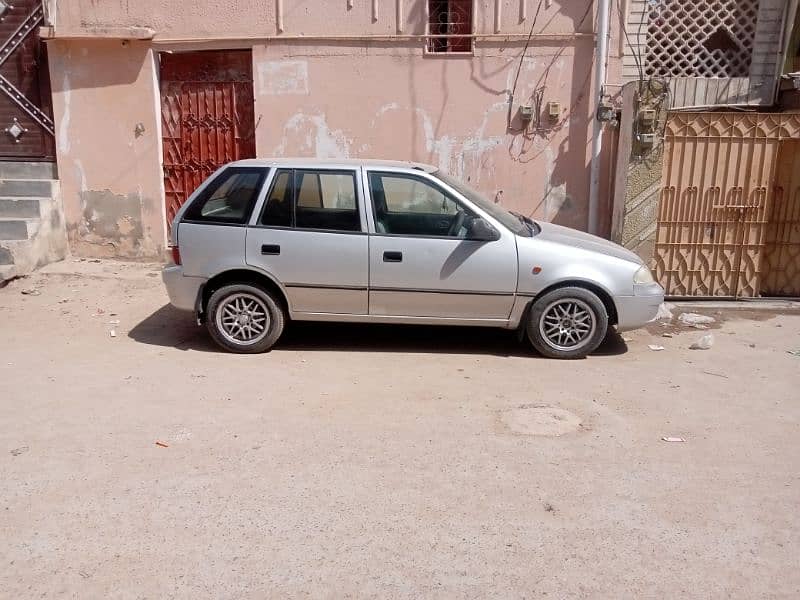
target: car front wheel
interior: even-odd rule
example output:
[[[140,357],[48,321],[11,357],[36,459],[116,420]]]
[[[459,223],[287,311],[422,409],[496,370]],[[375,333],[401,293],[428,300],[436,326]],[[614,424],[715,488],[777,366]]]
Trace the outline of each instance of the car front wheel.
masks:
[[[539,298],[532,304],[527,325],[528,338],[537,351],[546,357],[569,359],[583,358],[595,350],[605,338],[608,327],[608,316],[606,308],[598,296],[587,289],[575,287],[564,287],[549,292]]]
[[[227,350],[238,353],[258,353],[267,351],[275,344],[283,331],[285,319],[283,310],[269,292],[257,286],[242,283],[227,285],[213,292],[208,302],[206,323],[211,336],[217,344]]]

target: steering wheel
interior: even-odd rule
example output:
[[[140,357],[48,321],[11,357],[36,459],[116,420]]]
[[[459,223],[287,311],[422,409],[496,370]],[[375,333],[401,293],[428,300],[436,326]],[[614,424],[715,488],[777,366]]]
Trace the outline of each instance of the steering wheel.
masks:
[[[456,215],[448,231],[448,237],[458,237],[459,232],[463,225],[466,217],[465,212],[459,210]]]

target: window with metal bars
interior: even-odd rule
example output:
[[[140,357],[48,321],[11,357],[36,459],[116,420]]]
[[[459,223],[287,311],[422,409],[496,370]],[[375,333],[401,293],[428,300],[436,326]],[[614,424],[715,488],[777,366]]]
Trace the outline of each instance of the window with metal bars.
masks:
[[[460,53],[472,51],[472,39],[470,35],[472,31],[473,16],[472,12],[473,0],[428,0],[429,16],[429,36],[427,46],[428,51],[434,53]]]

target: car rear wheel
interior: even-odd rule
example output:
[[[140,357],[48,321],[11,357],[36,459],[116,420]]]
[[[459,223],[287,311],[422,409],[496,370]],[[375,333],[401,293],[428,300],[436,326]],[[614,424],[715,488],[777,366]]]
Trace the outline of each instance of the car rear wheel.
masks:
[[[238,353],[258,353],[267,351],[276,343],[284,328],[285,316],[282,308],[269,292],[255,285],[241,283],[227,285],[213,292],[208,302],[206,323],[211,336],[217,344],[227,350]]]
[[[531,307],[527,327],[528,338],[538,352],[547,357],[569,359],[583,358],[598,348],[605,337],[608,329],[608,316],[605,306],[598,296],[587,289],[575,287],[564,287],[552,291],[537,299]]]

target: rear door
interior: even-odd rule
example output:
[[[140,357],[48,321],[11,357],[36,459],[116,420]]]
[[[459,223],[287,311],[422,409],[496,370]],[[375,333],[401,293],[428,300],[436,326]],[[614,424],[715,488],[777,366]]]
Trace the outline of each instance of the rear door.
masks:
[[[367,183],[370,193],[375,232],[370,239],[370,286],[369,303],[371,315],[433,317],[461,319],[508,320],[514,301],[517,282],[517,257],[515,236],[505,228],[499,228],[500,238],[494,241],[476,241],[465,239],[469,221],[479,215],[465,203],[424,174],[388,171],[367,171]]]
[[[368,310],[368,237],[361,202],[360,178],[357,169],[285,169],[276,170],[258,218],[248,230],[246,245],[246,262],[271,274],[286,288],[292,312],[298,313],[365,315]]]

